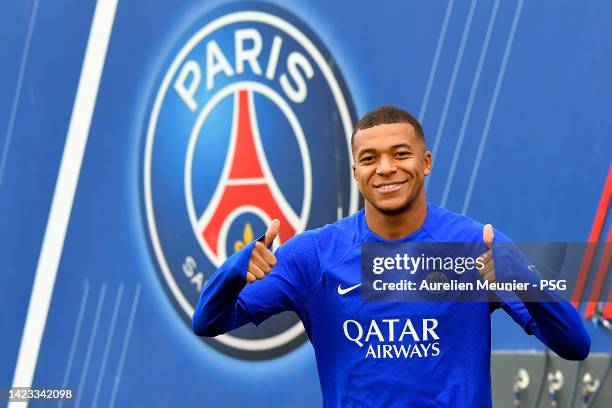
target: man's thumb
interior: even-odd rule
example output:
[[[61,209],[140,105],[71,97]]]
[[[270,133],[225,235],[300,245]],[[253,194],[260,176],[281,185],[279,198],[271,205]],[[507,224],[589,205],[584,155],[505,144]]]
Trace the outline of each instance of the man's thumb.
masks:
[[[268,227],[268,228],[265,234],[264,243],[265,246],[268,247],[271,245],[279,233],[280,227],[280,222],[278,219],[274,219]]]
[[[494,238],[494,233],[493,226],[490,224],[486,224],[483,229],[483,240],[488,249],[491,249],[493,244]]]

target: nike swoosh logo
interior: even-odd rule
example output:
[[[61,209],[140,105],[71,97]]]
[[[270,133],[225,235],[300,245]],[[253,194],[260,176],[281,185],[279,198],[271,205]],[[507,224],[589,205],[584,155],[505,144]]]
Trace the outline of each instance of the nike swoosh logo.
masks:
[[[344,289],[340,287],[342,286],[340,285],[338,285],[338,294],[340,295],[344,295],[350,292],[358,287],[362,285],[362,283],[360,283],[353,286]]]

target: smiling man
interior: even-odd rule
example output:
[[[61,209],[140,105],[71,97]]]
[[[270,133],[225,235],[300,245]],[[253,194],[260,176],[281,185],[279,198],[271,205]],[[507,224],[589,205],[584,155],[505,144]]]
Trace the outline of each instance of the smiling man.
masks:
[[[501,307],[529,334],[534,335],[563,358],[575,360],[587,358],[590,346],[590,339],[577,312],[570,304],[561,301],[546,303],[524,302],[518,297],[509,302],[435,303],[365,302],[360,298],[361,272],[361,248],[364,243],[387,242],[461,242],[480,243],[486,259],[480,275],[489,282],[495,282],[496,274],[490,249],[494,242],[511,242],[502,233],[462,215],[456,214],[427,202],[424,187],[424,178],[430,174],[432,164],[421,126],[409,113],[391,106],[383,106],[368,113],[357,123],[352,140],[354,160],[353,173],[365,202],[364,209],[332,224],[299,234],[281,246],[275,254],[268,249],[280,229],[278,220],[272,221],[261,242],[254,242],[232,256],[222,265],[205,286],[193,317],[194,333],[204,336],[216,336],[251,322],[258,324],[271,316],[286,310],[295,311],[301,319],[315,350],[324,406],[329,407],[491,407],[490,357],[491,311]],[[518,262],[515,267],[528,274],[532,272]]]
[[[402,238],[417,230],[423,223],[427,214],[427,204],[424,187],[424,177],[429,175],[431,170],[431,153],[427,151],[421,125],[409,114],[391,107],[382,107],[369,113],[357,124],[352,137],[352,145],[354,160],[353,169],[354,177],[365,200],[365,210],[368,227],[383,238],[393,240]]]

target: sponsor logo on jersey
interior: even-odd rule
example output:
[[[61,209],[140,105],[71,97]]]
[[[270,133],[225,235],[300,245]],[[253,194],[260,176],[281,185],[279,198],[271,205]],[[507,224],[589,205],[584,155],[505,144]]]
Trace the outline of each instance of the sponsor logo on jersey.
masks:
[[[183,33],[164,63],[164,70],[159,73],[158,87],[152,91],[143,158],[143,202],[151,246],[161,280],[174,305],[188,326],[201,291],[212,274],[227,258],[263,233],[272,219],[279,218],[282,225],[276,245],[280,245],[302,231],[328,223],[357,210],[358,192],[351,180],[350,136],[355,117],[352,102],[332,56],[307,26],[293,15],[273,6],[237,3],[214,11]],[[303,326],[294,313],[283,313],[256,327],[249,325],[205,342],[232,356],[248,359],[272,358],[292,350],[306,340]]]
[[[372,319],[366,323],[350,319],[343,322],[343,330],[345,338],[363,350],[365,359],[404,359],[437,357],[440,353],[440,337],[437,332],[438,320],[434,318],[414,319],[388,318],[384,319]]]

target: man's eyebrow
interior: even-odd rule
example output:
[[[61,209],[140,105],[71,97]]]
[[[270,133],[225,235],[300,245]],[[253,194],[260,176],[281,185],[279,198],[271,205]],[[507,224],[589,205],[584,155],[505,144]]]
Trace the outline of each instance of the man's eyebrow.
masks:
[[[365,153],[376,153],[378,149],[372,148],[362,148],[357,151],[357,156],[359,156]],[[408,143],[399,143],[392,146],[391,147],[392,149],[405,148],[412,149],[412,145]]]
[[[359,156],[365,153],[375,153],[378,151],[374,148],[362,148],[357,151],[357,156]]]

